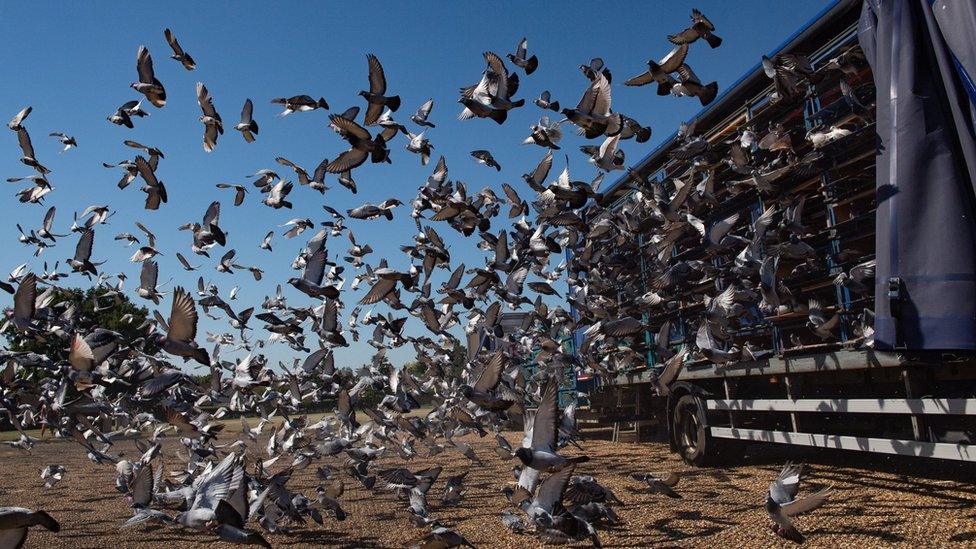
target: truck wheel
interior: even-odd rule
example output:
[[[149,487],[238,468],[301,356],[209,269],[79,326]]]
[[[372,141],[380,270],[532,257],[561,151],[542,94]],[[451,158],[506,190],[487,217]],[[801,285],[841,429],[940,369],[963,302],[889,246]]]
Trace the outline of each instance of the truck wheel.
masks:
[[[674,409],[672,430],[677,446],[678,452],[686,463],[699,467],[715,463],[718,459],[718,441],[711,437],[703,420],[705,412],[700,399],[693,395],[689,394],[681,397],[676,404]]]

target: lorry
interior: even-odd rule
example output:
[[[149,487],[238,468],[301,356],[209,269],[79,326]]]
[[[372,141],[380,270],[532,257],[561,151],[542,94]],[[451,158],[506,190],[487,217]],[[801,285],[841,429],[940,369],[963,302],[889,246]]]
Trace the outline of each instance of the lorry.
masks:
[[[882,50],[888,35],[863,45],[866,13],[860,1],[836,1],[767,56],[773,61],[799,55],[813,66],[804,95],[794,100],[785,99],[759,63],[695,117],[695,131],[718,150],[749,130],[760,137],[773,128],[793,128],[792,153],[805,165],[777,182],[775,193],[725,184],[715,186],[718,203],[706,215],[712,220],[738,212],[753,224],[772,202],[802,206],[803,242],[815,248],[818,260],[780,264],[776,273],[782,293],[800,307],[764,314],[752,310],[731,325],[725,347],[738,353],[735,360],[715,362],[693,352],[666,395],[657,394],[651,383],[662,367],[661,350],[695,349],[694,326],[706,307],[700,296],[723,291],[722,280],[704,277],[694,290],[643,313],[645,365],[614,372],[613,376],[581,375],[576,388],[589,395],[590,414],[614,424],[615,434],[627,427],[636,432],[654,426],[686,462],[702,466],[738,456],[746,444],[767,443],[976,462],[976,368],[967,317],[921,340],[927,315],[915,316],[922,291],[913,277],[880,274],[890,262],[894,218],[889,193],[911,194],[897,187],[892,156],[905,150],[890,131],[895,101],[890,82],[881,90],[875,82],[870,60]],[[682,145],[682,136],[676,134],[657,147],[606,192],[624,205],[634,188],[626,183],[637,175],[670,192],[676,180],[697,172],[692,162],[672,153]],[[838,319],[836,335],[825,340],[816,336],[804,307],[813,300]],[[694,239],[676,244],[672,259],[717,263],[727,259],[710,256]],[[845,128],[847,135],[819,148],[803,134],[819,128]],[[656,273],[642,267],[637,294],[655,289]],[[721,181],[744,178],[722,165],[706,176]],[[938,341],[938,336],[961,328],[959,343]],[[976,246],[971,235],[961,244],[967,254]],[[938,147],[926,154],[955,154]],[[903,204],[899,207],[924,209],[924,204]],[[963,184],[959,201],[970,199]],[[972,281],[972,271],[956,278]],[[634,235],[643,247],[647,235]],[[894,319],[894,329],[880,319]],[[918,126],[918,134],[933,130]]]

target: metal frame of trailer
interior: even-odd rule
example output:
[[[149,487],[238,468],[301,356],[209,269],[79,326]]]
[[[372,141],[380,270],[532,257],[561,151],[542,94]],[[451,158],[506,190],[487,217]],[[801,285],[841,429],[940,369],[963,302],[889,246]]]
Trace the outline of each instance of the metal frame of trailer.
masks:
[[[780,379],[785,393],[790,393],[790,381],[801,375],[830,375],[837,372],[867,372],[886,369],[902,378],[906,395],[913,392],[913,376],[907,374],[910,368],[931,368],[947,364],[944,356],[929,356],[922,360],[900,354],[865,350],[839,350],[834,352],[791,357],[773,357],[763,360],[720,365],[704,362],[689,365],[679,378],[676,394],[669,398],[651,396],[648,370],[622,375],[607,383],[603,389],[626,387],[643,394],[645,400],[656,399],[655,413],[667,414],[672,448],[677,449],[680,437],[672,427],[674,407],[683,395],[697,395],[707,413],[728,415],[728,426],[712,426],[707,419],[702,421],[709,437],[749,443],[761,442],[972,462],[976,461],[976,447],[962,442],[955,443],[926,441],[925,420],[941,416],[976,416],[976,398],[734,398],[729,380],[748,378],[763,379]],[[795,429],[779,430],[736,427],[734,418],[739,413],[761,414],[776,413],[790,415],[792,426],[796,426],[796,417],[800,414],[841,416],[846,414],[902,417],[911,422],[914,439],[891,438],[802,431]],[[722,394],[711,393],[699,387],[702,381],[721,382]],[[951,357],[957,359],[956,368],[976,368],[976,363],[966,357]]]
[[[915,457],[924,457],[972,462],[976,460],[976,447],[962,444],[934,443],[904,440],[836,435],[817,433],[798,433],[794,432],[714,427],[709,430],[713,437],[743,441],[768,442],[813,447],[859,451]]]

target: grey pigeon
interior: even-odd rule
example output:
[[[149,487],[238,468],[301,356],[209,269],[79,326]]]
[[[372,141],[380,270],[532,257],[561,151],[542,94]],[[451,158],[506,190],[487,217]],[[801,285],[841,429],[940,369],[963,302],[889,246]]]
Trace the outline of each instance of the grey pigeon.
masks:
[[[797,497],[800,482],[804,474],[804,467],[787,463],[774,481],[770,484],[764,506],[773,523],[772,528],[777,535],[797,543],[803,543],[804,537],[792,522],[791,517],[817,509],[825,503],[832,491],[829,487],[802,498]]]

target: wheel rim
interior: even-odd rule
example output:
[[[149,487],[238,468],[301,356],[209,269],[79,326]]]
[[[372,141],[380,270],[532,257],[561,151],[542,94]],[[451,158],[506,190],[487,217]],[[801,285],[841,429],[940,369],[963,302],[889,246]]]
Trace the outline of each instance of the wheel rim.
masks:
[[[682,435],[682,439],[683,445],[687,451],[694,451],[697,447],[699,424],[697,416],[694,411],[686,408],[684,411]]]

